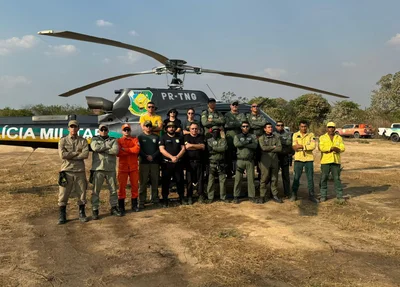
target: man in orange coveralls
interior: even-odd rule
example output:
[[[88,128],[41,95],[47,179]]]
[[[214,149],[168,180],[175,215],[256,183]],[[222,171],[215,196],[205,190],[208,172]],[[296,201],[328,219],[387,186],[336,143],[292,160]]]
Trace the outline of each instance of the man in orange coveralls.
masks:
[[[131,128],[129,124],[123,124],[122,127],[123,137],[118,139],[119,151],[118,155],[119,159],[118,172],[118,183],[119,181],[118,200],[119,208],[123,216],[125,213],[125,207],[126,189],[128,178],[129,176],[131,187],[131,195],[132,211],[139,211],[138,206],[138,182],[139,178],[138,167],[138,155],[140,151],[140,147],[139,143],[138,138],[131,136]]]

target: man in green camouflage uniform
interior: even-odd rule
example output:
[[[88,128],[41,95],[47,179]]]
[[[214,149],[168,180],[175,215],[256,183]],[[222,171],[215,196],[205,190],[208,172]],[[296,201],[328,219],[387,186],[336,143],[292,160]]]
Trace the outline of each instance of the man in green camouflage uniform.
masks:
[[[215,186],[215,178],[218,177],[219,179],[220,195],[220,199],[225,202],[226,200],[226,192],[225,181],[226,177],[225,170],[225,163],[224,159],[227,148],[227,140],[226,142],[224,131],[219,129],[221,128],[215,125],[212,129],[212,137],[207,140],[207,144],[209,153],[209,174],[208,183],[207,187],[208,199],[210,203],[214,200]]]
[[[282,151],[282,147],[281,142],[279,135],[273,133],[273,128],[271,123],[266,123],[264,129],[265,133],[258,139],[261,151],[260,167],[261,171],[260,190],[260,196],[259,203],[264,203],[266,198],[267,188],[268,183],[271,182],[271,186],[272,198],[275,202],[280,203],[284,202],[278,197],[278,180],[279,166],[278,153]]]
[[[289,167],[292,163],[292,156],[294,153],[292,146],[292,134],[288,132],[284,129],[284,123],[281,121],[276,121],[276,133],[280,138],[282,146],[282,151],[278,153],[279,165],[281,170],[283,187],[284,191],[284,195],[288,198],[291,198],[290,182]]]
[[[99,220],[99,208],[100,200],[99,196],[104,180],[107,182],[110,195],[109,198],[111,209],[111,214],[120,217],[121,214],[117,206],[118,202],[116,174],[116,159],[118,152],[118,143],[116,139],[108,135],[108,127],[102,123],[99,127],[99,136],[93,137],[90,146],[93,152],[92,159],[91,177],[93,186],[92,197],[92,216],[93,220]]]
[[[246,116],[243,114],[238,112],[238,108],[239,104],[237,100],[231,103],[230,108],[231,110],[225,114],[225,124],[226,138],[228,146],[228,149],[225,157],[227,165],[227,175],[230,179],[234,173],[235,168],[236,156],[236,149],[233,143],[234,136],[241,132],[241,126],[242,122],[246,120]]]
[[[257,139],[255,135],[249,133],[250,125],[248,121],[244,121],[241,126],[242,132],[234,137],[234,145],[237,149],[237,158],[235,179],[234,186],[234,198],[233,203],[239,204],[238,198],[240,194],[243,173],[246,172],[247,177],[248,189],[248,197],[251,202],[256,203],[255,196],[254,173],[254,155],[258,145]]]
[[[267,119],[263,116],[265,115],[261,114],[259,110],[260,106],[256,103],[252,103],[251,106],[251,110],[250,114],[247,114],[247,120],[249,121],[250,125],[250,133],[254,134],[257,138],[257,139],[262,135],[264,134],[264,127],[267,122]],[[259,160],[261,156],[261,151],[259,145],[255,153],[255,157],[254,161],[257,169],[258,175],[258,179],[260,179],[260,176],[261,172],[259,168]]]
[[[212,98],[211,97],[208,101],[208,109],[203,111],[201,115],[201,124],[203,125],[204,129],[204,134],[206,138],[207,139],[211,137],[211,134],[209,130],[210,129],[214,126],[223,127],[225,123],[225,121],[224,117],[221,112],[216,111],[216,100]]]
[[[68,124],[69,135],[61,138],[59,142],[58,149],[59,155],[62,160],[60,175],[63,179],[64,184],[60,186],[59,190],[58,203],[60,211],[58,224],[66,224],[66,207],[68,203],[68,200],[71,195],[78,197],[77,203],[79,206],[79,218],[81,222],[88,222],[85,212],[87,180],[86,179],[84,159],[87,159],[89,154],[89,149],[87,140],[80,136],[78,136],[79,124],[77,120],[71,120]]]

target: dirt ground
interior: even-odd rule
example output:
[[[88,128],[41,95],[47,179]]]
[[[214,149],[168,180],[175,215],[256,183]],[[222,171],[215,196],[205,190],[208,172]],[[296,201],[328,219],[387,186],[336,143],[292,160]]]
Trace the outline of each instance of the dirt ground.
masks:
[[[101,220],[80,224],[75,199],[71,199],[67,210],[69,222],[61,227],[56,224],[58,218],[57,197],[57,177],[60,161],[55,150],[36,150],[23,165],[32,150],[24,148],[0,146],[0,286],[231,286],[400,286],[400,145],[381,140],[345,141],[347,150],[343,155],[342,180],[347,201],[343,205],[335,202],[330,182],[330,201],[317,205],[308,202],[304,177],[301,182],[300,199],[295,204],[287,200],[281,205],[270,201],[263,205],[254,205],[244,199],[239,205],[219,203],[174,207],[164,209],[148,206],[144,212],[128,213],[124,218],[109,217],[107,190],[102,193]],[[317,159],[315,180],[317,192],[319,179],[319,163]],[[86,214],[91,215],[89,203]]]

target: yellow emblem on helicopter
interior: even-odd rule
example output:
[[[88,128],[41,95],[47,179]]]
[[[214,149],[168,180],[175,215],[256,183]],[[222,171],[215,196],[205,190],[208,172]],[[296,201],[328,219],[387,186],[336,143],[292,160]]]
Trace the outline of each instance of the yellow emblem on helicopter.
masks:
[[[146,106],[149,101],[150,103],[150,101],[146,96],[145,94],[141,93],[139,94],[138,94],[134,101],[134,102],[138,107],[140,109],[144,109]]]
[[[130,103],[129,110],[133,115],[140,116],[146,113],[147,112],[146,108],[147,104],[151,101],[153,94],[150,90],[131,90],[128,94],[128,95],[130,99]]]

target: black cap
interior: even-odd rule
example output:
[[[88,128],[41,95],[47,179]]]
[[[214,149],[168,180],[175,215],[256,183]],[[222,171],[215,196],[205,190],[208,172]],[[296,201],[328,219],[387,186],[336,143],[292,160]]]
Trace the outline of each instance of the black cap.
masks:
[[[214,102],[215,104],[216,100],[213,98],[209,98],[208,103]]]
[[[238,101],[234,101],[230,104],[233,105],[239,105],[239,102]]]

